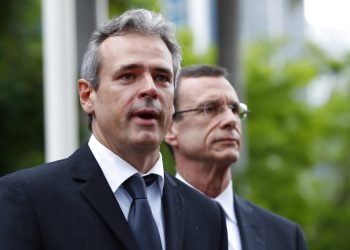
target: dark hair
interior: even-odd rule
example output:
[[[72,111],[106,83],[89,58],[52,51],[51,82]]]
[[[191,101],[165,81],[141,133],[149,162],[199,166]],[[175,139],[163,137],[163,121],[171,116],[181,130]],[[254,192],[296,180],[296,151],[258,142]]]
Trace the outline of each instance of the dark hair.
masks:
[[[182,68],[180,72],[180,77],[195,77],[193,78],[200,77],[222,77],[220,76],[227,77],[228,75],[227,70],[224,68],[219,66],[213,65],[199,64],[195,64],[197,65],[193,65],[186,67]]]
[[[159,37],[166,45],[172,55],[174,74],[174,84],[176,83],[180,68],[180,64],[182,59],[180,47],[176,41],[175,32],[175,26],[171,23],[166,21],[161,14],[143,9],[133,9],[123,13],[121,16],[114,18],[102,24],[92,35],[86,51],[84,55],[81,70],[81,78],[89,81],[93,88],[98,89],[99,83],[99,71],[102,63],[102,59],[99,50],[100,45],[109,37],[134,33],[148,35],[155,37]],[[92,115],[89,113],[89,127],[91,131]]]

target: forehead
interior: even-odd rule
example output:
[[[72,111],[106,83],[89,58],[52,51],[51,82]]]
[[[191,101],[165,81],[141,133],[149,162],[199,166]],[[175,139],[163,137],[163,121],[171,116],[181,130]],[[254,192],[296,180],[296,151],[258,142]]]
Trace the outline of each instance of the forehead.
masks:
[[[127,65],[139,65],[157,67],[165,68],[173,73],[172,56],[169,50],[165,44],[160,38],[138,34],[124,34],[126,35],[115,36],[107,38],[100,46],[100,53],[102,57],[102,67],[110,66],[114,69]]]
[[[222,77],[189,77],[187,78],[182,78],[181,83],[179,87],[179,94],[178,99],[181,106],[185,105],[188,106],[192,104],[197,104],[202,103],[206,101],[219,101],[234,102],[238,102],[238,97],[236,92],[232,86],[226,78]]]

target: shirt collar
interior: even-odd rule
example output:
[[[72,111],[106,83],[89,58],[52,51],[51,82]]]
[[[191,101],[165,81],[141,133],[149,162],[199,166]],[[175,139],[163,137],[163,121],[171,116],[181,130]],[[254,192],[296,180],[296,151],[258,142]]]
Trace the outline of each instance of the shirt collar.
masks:
[[[134,167],[127,162],[111,151],[98,141],[94,135],[91,135],[88,144],[102,171],[112,191],[114,192],[130,177],[138,172]],[[147,173],[142,175],[147,175],[152,173],[157,175],[162,178],[158,178],[159,187],[162,195],[164,184],[164,171],[163,167],[162,156],[159,152],[159,157],[155,164]]]
[[[228,186],[225,188],[223,192],[218,195],[214,200],[216,201],[221,205],[225,212],[227,217],[235,224],[237,224],[237,221],[234,209],[234,195],[232,181],[231,179]]]
[[[235,224],[237,224],[237,220],[234,208],[234,201],[232,180],[230,180],[229,185],[225,188],[223,192],[218,195],[217,197],[213,198],[212,199],[219,203],[225,212],[226,216],[230,220]],[[178,173],[176,173],[176,178],[177,178],[189,186],[193,188],[202,193],[202,192],[194,187],[189,183]]]

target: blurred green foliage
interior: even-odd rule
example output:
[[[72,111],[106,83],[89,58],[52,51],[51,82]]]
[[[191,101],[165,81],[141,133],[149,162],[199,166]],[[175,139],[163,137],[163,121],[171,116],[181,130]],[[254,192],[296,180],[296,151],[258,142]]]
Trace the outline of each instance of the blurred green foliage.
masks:
[[[348,152],[350,141],[350,65],[349,54],[337,59],[331,57],[312,44],[306,49],[303,57],[277,64],[273,62],[283,48],[283,44],[271,41],[267,42],[260,42],[249,47],[244,57],[246,99],[251,110],[250,115],[245,125],[248,156],[245,168],[234,179],[239,193],[262,206],[287,217],[301,224],[306,234],[311,249],[347,249],[350,244],[350,240],[347,236],[347,225],[350,225],[350,186],[349,181],[350,173],[347,169],[350,163],[350,156]],[[317,104],[309,94],[318,90],[311,88],[315,84],[321,84],[321,79],[327,79],[326,86],[329,90],[323,102]]]
[[[158,3],[160,1],[156,0],[146,0],[148,1],[142,0],[109,0],[109,15],[112,17],[119,15],[126,10],[133,8],[142,8],[147,9],[158,12],[160,11],[160,7]]]
[[[0,126],[0,176],[13,170],[40,163],[44,161],[43,150],[43,138],[44,132],[43,128],[42,67],[41,32],[40,1],[36,0],[21,1],[20,0],[2,1],[0,11],[0,112],[1,121]]]
[[[283,41],[261,41],[248,47],[243,59],[245,98],[251,110],[249,118],[244,122],[246,156],[234,175],[235,190],[239,194],[264,207],[298,222],[304,230],[311,250],[341,249],[349,249],[350,239],[347,235],[350,222],[350,156],[349,151],[350,143],[350,53],[338,59],[328,55],[316,46],[311,45],[306,49],[303,57],[287,60],[280,60],[279,55],[284,48]],[[9,0],[3,1],[0,10],[0,115],[2,119],[0,126],[0,176],[17,169],[41,163],[44,159],[43,130],[43,93],[40,0]],[[199,63],[216,64],[217,52],[214,46],[204,55],[196,55],[192,53],[192,35],[186,28],[179,28],[178,37],[183,50],[184,65]],[[160,9],[157,1],[110,0],[110,15],[114,16],[131,7],[140,7],[156,10]],[[325,102],[314,104],[309,96],[313,86],[322,79],[328,90]],[[163,160],[169,172],[174,173],[174,163],[166,146],[162,144]]]

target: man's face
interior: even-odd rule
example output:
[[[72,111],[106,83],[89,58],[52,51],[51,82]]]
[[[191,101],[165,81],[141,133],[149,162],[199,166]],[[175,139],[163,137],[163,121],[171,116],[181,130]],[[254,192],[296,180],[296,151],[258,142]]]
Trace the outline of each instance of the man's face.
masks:
[[[100,82],[97,90],[91,89],[88,100],[83,106],[85,112],[93,114],[92,130],[95,136],[112,151],[122,156],[132,150],[145,151],[145,152],[157,150],[166,132],[170,125],[173,108],[172,102],[174,93],[172,56],[162,39],[136,34],[128,34],[108,38],[100,45],[100,53],[102,57],[102,62],[99,74]]]
[[[237,95],[235,91],[228,81],[223,77],[200,77],[198,78],[182,78],[179,91],[178,104],[177,111],[192,109],[213,105],[225,107],[221,112],[214,114],[206,114],[202,112],[195,111],[181,114],[182,118],[174,120],[170,131],[167,136],[167,142],[171,144],[176,152],[182,157],[196,161],[204,161],[208,162],[212,161],[226,163],[230,164],[238,160],[241,142],[241,121],[237,114],[235,114],[226,106],[239,103]],[[168,141],[169,135],[173,136],[172,140]]]

